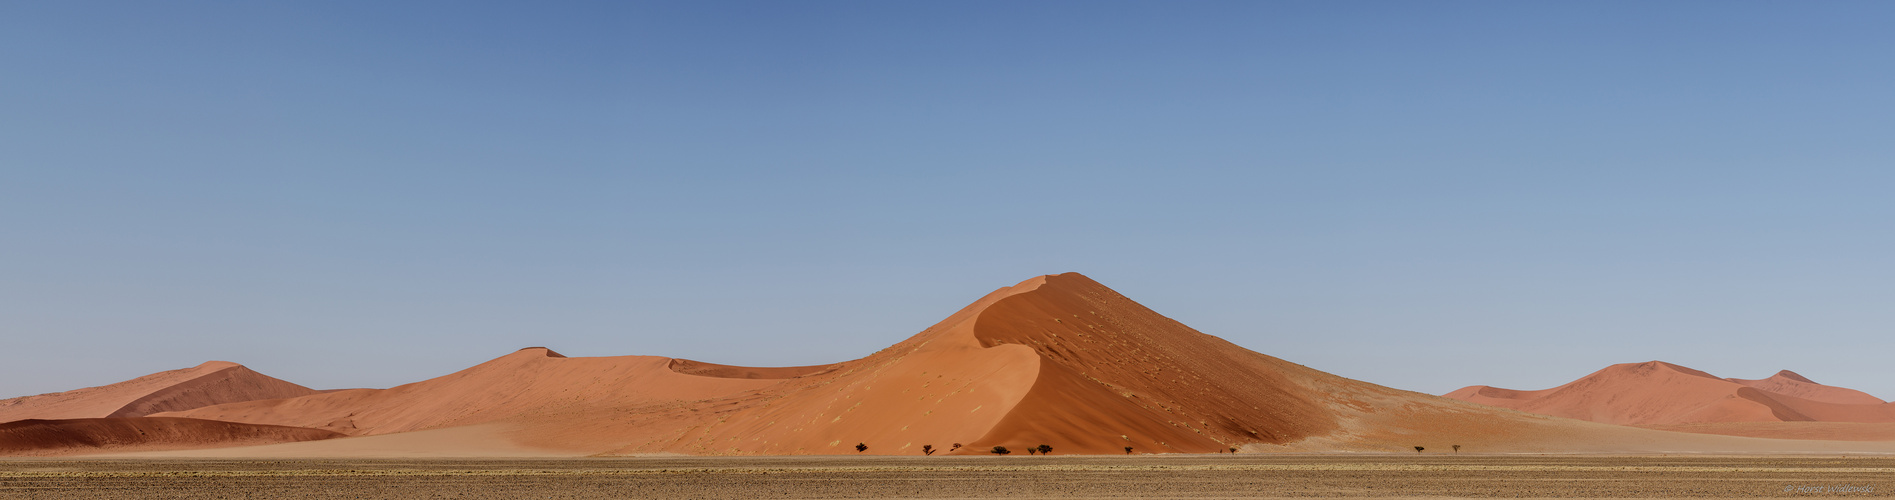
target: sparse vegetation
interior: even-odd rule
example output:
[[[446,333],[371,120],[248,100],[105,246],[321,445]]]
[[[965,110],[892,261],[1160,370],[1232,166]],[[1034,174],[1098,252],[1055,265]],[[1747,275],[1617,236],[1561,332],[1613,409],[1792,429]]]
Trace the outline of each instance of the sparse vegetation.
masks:
[[[1425,448],[1421,446],[1414,446],[1414,448],[1417,453],[1421,453]]]
[[[1455,453],[1459,453],[1458,452],[1461,447],[1461,445],[1455,444],[1456,445],[1451,445],[1451,447],[1454,451]]]
[[[863,452],[869,447],[864,443],[859,443],[854,447],[859,452]]]
[[[1036,448],[1041,455],[1045,455],[1049,454],[1052,449],[1052,447],[1046,444],[1040,444]]]
[[[1009,454],[1012,452],[1004,446],[995,446],[989,451],[994,454],[1003,455]]]
[[[1229,447],[1230,453],[1234,454],[1238,452],[1238,448],[1236,447]]]
[[[929,455],[930,457],[935,450],[931,445],[925,445],[921,448],[925,455]]]
[[[963,443],[953,443],[951,447],[950,451],[954,451],[959,449],[957,448],[963,447]]]
[[[1123,448],[1126,454],[1131,454],[1134,448],[1130,446],[1126,446]]]

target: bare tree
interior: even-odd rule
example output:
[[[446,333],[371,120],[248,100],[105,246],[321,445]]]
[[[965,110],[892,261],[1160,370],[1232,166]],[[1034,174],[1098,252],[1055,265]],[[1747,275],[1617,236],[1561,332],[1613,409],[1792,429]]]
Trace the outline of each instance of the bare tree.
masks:
[[[935,450],[931,445],[925,445],[921,448],[925,455],[929,455],[930,457]]]

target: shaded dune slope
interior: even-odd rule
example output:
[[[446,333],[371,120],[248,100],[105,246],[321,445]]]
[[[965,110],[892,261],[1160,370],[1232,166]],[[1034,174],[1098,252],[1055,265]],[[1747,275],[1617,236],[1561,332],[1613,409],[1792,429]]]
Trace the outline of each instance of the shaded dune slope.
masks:
[[[29,419],[0,424],[0,455],[33,456],[50,456],[97,453],[231,447],[317,440],[341,437],[338,433],[323,430],[190,419],[145,417],[141,418],[93,418],[53,420]]]
[[[159,412],[183,410],[225,403],[304,396],[317,393],[311,389],[261,374],[238,364],[220,361],[212,361],[190,368],[160,372],[109,385],[55,393],[0,400],[0,422],[28,419],[64,419],[143,416]]]
[[[1292,377],[1302,368],[1199,332],[1155,312],[1082,275],[1068,274],[1045,278],[1046,283],[1034,291],[1010,296],[985,308],[975,324],[974,333],[983,346],[1016,345],[1031,348],[1039,361],[1038,374],[1023,401],[980,440],[981,445],[1037,441],[1057,441],[1076,451],[1107,454],[1125,446],[1156,451],[1206,452],[1248,443],[1281,443],[1335,430],[1335,417]]]

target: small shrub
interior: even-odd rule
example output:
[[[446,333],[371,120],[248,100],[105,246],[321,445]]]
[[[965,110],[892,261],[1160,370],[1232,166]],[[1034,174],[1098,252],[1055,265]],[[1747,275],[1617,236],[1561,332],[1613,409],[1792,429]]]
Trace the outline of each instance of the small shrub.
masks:
[[[869,447],[864,443],[859,443],[855,447],[859,452],[863,452]]]
[[[990,452],[994,454],[1004,455],[1012,453],[1004,446],[994,446]]]
[[[1049,454],[1052,449],[1052,447],[1048,445],[1044,444],[1037,445],[1037,449],[1041,455],[1045,455]]]
[[[934,451],[935,451],[931,445],[925,445],[921,448],[925,455],[931,456]]]

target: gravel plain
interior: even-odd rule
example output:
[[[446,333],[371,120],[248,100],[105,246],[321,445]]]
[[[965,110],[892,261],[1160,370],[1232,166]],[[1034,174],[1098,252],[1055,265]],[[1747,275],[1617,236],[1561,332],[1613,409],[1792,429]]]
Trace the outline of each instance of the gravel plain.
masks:
[[[1883,456],[1750,456],[1444,455],[1239,455],[988,457],[865,457],[843,456],[754,457],[658,457],[504,460],[238,460],[132,459],[0,460],[0,498],[174,498],[178,499],[323,498],[1187,498],[1418,497],[1583,498],[1884,497],[1895,491],[1895,458]]]

